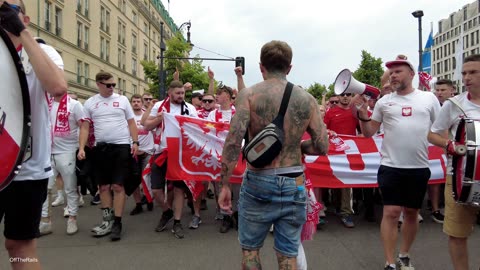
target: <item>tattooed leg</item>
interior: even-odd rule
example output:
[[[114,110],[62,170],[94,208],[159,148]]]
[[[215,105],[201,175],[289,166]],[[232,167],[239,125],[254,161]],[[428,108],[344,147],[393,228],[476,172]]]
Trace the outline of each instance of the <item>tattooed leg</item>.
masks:
[[[260,270],[262,269],[259,255],[259,250],[243,250],[242,266],[242,270]]]
[[[296,257],[288,257],[277,252],[277,259],[279,267],[278,269],[281,270],[297,270]]]

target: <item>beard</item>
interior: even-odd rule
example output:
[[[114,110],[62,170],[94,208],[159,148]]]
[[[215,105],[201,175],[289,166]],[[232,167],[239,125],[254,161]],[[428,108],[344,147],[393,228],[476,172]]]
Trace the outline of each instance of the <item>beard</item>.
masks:
[[[402,81],[403,82],[398,82],[394,84],[393,83],[392,89],[393,87],[394,91],[402,91],[406,89],[407,87],[406,83]]]
[[[184,99],[182,98],[172,98],[171,101],[173,104],[180,105],[184,102]]]

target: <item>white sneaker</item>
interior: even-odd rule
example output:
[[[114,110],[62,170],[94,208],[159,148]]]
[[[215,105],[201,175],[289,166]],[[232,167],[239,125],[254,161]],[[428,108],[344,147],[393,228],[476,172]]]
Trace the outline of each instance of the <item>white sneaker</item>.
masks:
[[[54,207],[62,205],[65,203],[64,197],[62,196],[57,196],[55,200],[52,202],[52,206]]]
[[[82,195],[79,195],[78,205],[79,207],[83,207],[85,203]]]
[[[91,232],[92,232],[94,237],[101,237],[111,233],[113,224],[113,221],[103,221],[100,225],[93,228],[92,228]]]
[[[72,235],[78,232],[78,228],[76,219],[73,219],[69,218],[67,222],[67,230],[66,230],[68,235]]]
[[[272,224],[269,230],[270,233],[273,233],[274,231],[274,225]]]
[[[39,227],[40,234],[41,236],[46,235],[52,233],[52,225],[51,221],[49,222],[42,222],[41,220]]]
[[[68,218],[70,214],[69,215],[68,207],[64,207],[64,211],[63,216],[66,218]]]
[[[401,212],[401,214],[399,218],[399,221],[398,222],[400,226],[402,224],[404,219],[403,214],[403,212]],[[423,221],[423,217],[419,214],[418,213],[417,219],[418,223],[422,223]]]

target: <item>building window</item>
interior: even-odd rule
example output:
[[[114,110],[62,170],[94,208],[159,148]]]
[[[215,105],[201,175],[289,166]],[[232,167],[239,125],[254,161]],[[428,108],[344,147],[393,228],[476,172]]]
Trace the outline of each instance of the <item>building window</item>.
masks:
[[[49,1],[45,1],[45,28],[47,31],[51,31],[51,15],[52,5]]]
[[[440,30],[438,30],[440,34],[442,31],[442,23],[440,20],[438,23],[438,28]]]
[[[454,16],[452,13],[450,16],[450,26],[453,27],[454,25]]]
[[[62,32],[62,9],[61,9],[57,7],[55,9],[55,32],[56,36],[61,36]]]
[[[132,32],[132,52],[136,54],[137,52],[137,38],[136,34],[133,34]]]
[[[83,62],[79,60],[77,60],[77,83],[81,84],[82,83],[83,75],[84,74],[83,71]]]
[[[101,59],[102,59],[108,62],[109,60],[110,42],[109,40],[103,37],[101,37],[100,47],[101,45],[100,53]]]
[[[135,25],[137,25],[138,21],[138,19],[137,15],[133,10],[132,12],[132,20]]]
[[[444,60],[444,72],[447,72],[448,70],[448,59]]]
[[[85,26],[84,29],[84,46],[83,48],[88,51],[89,45],[89,28]]]
[[[124,50],[122,49],[118,49],[118,67],[124,70],[125,70],[125,62],[126,54]]]
[[[137,85],[133,84],[132,85],[133,94],[137,94]]]
[[[118,81],[118,90],[120,94],[122,94],[121,91],[123,89],[122,84],[122,80],[119,76]]]
[[[119,8],[121,12],[125,14],[126,10],[126,0],[119,0]]]
[[[132,75],[135,76],[137,75],[137,62],[136,58],[132,58]]]
[[[464,7],[463,12],[463,20],[466,21],[467,19],[467,7]]]
[[[465,35],[464,40],[465,48],[468,48],[469,44],[469,36],[467,35]]]
[[[471,19],[468,23],[468,29],[471,29],[472,27],[472,23]]]
[[[143,60],[147,61],[148,59],[148,47],[147,43],[144,43],[144,53]]]
[[[455,54],[456,42],[457,41],[453,41],[452,44],[452,54]]]
[[[125,37],[126,27],[122,22],[118,22],[118,39],[117,41],[122,44],[125,45]]]
[[[144,33],[148,33],[148,26],[146,22],[144,22],[144,28],[143,29]]]
[[[84,64],[84,85],[89,86],[89,64],[85,63]]]
[[[109,33],[110,25],[110,12],[103,6],[101,6],[101,18],[100,27],[104,32]]]
[[[79,13],[83,12],[82,11],[82,0],[77,0],[77,10],[75,10]]]
[[[85,17],[87,17],[88,19],[89,15],[89,0],[85,0],[85,6],[84,13]]]
[[[81,14],[86,17],[88,18],[89,14],[89,0],[77,0],[77,13]]]
[[[83,41],[83,24],[81,22],[77,22],[77,46],[81,48],[83,44],[82,45]]]

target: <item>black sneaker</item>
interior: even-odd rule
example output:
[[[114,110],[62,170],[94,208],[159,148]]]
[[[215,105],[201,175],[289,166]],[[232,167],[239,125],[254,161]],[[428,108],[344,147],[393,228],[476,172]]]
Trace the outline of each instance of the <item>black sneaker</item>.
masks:
[[[444,222],[444,215],[439,211],[435,211],[433,212],[432,212],[431,216],[434,222],[441,224],[445,223]]]
[[[212,190],[210,189],[208,189],[206,194],[207,196],[207,198],[212,199],[214,199],[215,196]]]
[[[166,226],[168,223],[173,217],[173,211],[170,209],[169,209],[163,213],[159,222],[156,228],[155,227],[155,231],[160,232],[164,230],[165,230]]]
[[[206,199],[202,199],[201,202],[200,206],[200,210],[208,210],[207,202]]]
[[[220,233],[227,233],[232,226],[232,217],[229,215],[224,215],[222,222],[222,224],[219,229]]]
[[[403,270],[414,270],[414,268],[412,264],[409,256],[405,256],[407,257],[398,257],[397,259],[397,263],[398,269]]]
[[[131,216],[139,214],[143,212],[143,209],[141,205],[139,206],[137,205],[130,213],[130,215],[133,215]]]
[[[386,265],[384,269],[385,270],[396,270],[396,268],[389,265]]]
[[[141,204],[143,205],[148,203],[148,201],[145,195],[143,195],[141,199]]]
[[[121,239],[122,225],[121,223],[114,223],[112,227],[112,231],[111,232],[110,237],[112,241],[117,241]]]
[[[178,224],[174,224],[172,231],[172,232],[176,238],[180,239],[184,238],[184,234],[182,225],[180,224],[182,223],[176,223]]]
[[[101,203],[100,196],[99,194],[96,194],[93,198],[91,202],[89,203],[92,205],[99,205]]]
[[[148,211],[152,211],[154,207],[154,205],[152,201],[151,203],[147,203],[147,209]]]

